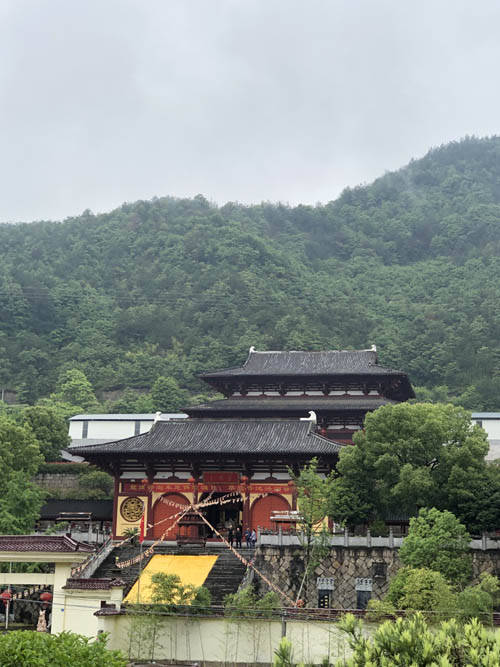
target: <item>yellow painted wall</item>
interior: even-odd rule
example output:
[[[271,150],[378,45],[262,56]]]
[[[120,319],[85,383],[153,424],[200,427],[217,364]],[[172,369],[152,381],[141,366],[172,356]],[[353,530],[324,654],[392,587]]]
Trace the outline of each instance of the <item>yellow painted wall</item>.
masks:
[[[125,599],[125,602],[136,603],[147,603],[151,601],[151,575],[160,572],[168,574],[177,574],[180,578],[183,585],[192,585],[198,587],[204,583],[218,556],[208,555],[185,556],[173,555],[154,555],[141,574],[140,581],[135,583]]]
[[[121,512],[121,507],[122,503],[126,500],[128,496],[119,496],[117,499],[118,506],[117,509],[117,516],[116,535],[123,535],[125,530],[129,528],[135,528],[139,529],[140,525],[140,519],[136,522],[131,522],[127,521],[122,517]],[[145,518],[147,523],[148,520],[147,511],[147,496],[138,496],[144,504],[146,514]]]

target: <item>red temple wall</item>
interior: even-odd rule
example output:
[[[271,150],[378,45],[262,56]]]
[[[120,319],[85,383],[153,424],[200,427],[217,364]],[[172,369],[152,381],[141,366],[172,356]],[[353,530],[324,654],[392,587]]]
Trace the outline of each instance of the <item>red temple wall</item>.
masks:
[[[139,522],[127,522],[120,511],[120,506],[127,498],[138,497],[144,505],[147,530],[145,539],[158,539],[175,519],[165,521],[168,517],[176,513],[175,503],[182,505],[196,501],[205,493],[239,493],[243,502],[243,526],[255,528],[259,526],[267,528],[275,527],[269,518],[272,511],[285,511],[296,508],[296,503],[293,483],[273,481],[267,482],[253,482],[244,477],[239,478],[239,473],[228,473],[234,477],[229,478],[227,473],[210,473],[209,477],[205,474],[202,481],[191,480],[187,481],[157,482],[150,483],[146,480],[137,481],[121,480],[115,498],[113,534],[115,538],[121,538],[127,528],[138,527]],[[178,531],[174,527],[166,539],[174,539]],[[161,498],[168,498],[169,502],[163,502]]]

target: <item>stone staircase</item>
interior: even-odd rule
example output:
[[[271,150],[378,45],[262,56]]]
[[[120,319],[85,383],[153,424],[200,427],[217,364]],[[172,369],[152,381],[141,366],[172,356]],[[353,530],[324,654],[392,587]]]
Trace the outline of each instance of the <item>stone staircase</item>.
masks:
[[[225,595],[236,592],[244,576],[246,569],[245,565],[228,549],[218,544],[212,545],[208,544],[205,548],[191,545],[180,546],[160,545],[155,548],[154,555],[164,554],[181,555],[217,555],[218,557],[207,578],[204,585],[211,593],[213,605],[222,605]],[[114,548],[92,577],[100,577],[121,578],[125,583],[124,596],[128,593],[137,579],[139,572],[139,564],[135,564],[127,568],[118,568],[115,564],[117,557],[119,561],[127,560],[136,556],[140,553],[140,547],[127,544]],[[242,549],[238,552],[249,559],[254,553],[248,549]],[[141,570],[145,568],[152,556],[142,559]]]
[[[229,549],[221,551],[204,584],[204,585],[211,593],[213,605],[222,605],[224,600],[225,595],[236,592],[241,583],[246,571],[246,566],[240,561],[236,557]]]

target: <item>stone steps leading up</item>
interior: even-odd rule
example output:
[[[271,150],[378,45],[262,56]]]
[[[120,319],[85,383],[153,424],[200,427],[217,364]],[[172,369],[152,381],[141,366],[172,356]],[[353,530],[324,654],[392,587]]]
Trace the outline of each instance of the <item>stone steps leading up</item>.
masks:
[[[191,545],[157,545],[153,555],[167,554],[178,555],[217,555],[218,557],[204,584],[211,594],[213,605],[222,605],[225,595],[236,592],[242,580],[247,567],[227,548],[219,544],[209,545],[202,547]],[[114,549],[96,571],[92,577],[101,577],[120,578],[125,581],[124,596],[130,591],[139,574],[139,564],[135,564],[127,568],[117,568],[115,562],[131,559],[140,554],[140,547],[126,544]],[[250,561],[254,551],[246,548],[237,551]],[[152,556],[142,559],[141,570],[145,568]]]

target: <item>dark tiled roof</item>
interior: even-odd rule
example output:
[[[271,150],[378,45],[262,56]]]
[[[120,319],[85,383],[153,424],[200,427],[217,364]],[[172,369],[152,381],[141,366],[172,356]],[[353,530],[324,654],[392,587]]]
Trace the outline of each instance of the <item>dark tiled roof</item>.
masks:
[[[377,352],[373,350],[335,350],[310,352],[304,351],[259,351],[251,350],[246,361],[242,367],[238,367],[203,373],[201,377],[205,379],[229,376],[254,376],[277,375],[289,376],[294,375],[368,375],[405,375],[404,373],[378,366],[377,361]]]
[[[331,455],[337,453],[343,445],[326,439],[311,431],[311,422],[299,421],[207,420],[188,420],[157,422],[149,433],[102,445],[78,448],[78,453],[91,460],[94,456],[133,454],[137,455],[158,454],[192,455],[205,454],[258,455],[262,454],[315,455]]]
[[[91,513],[93,520],[111,520],[113,512],[113,500],[48,500],[42,507],[40,511],[40,518],[44,520],[57,518],[60,514],[65,513],[75,514],[80,512]]]
[[[35,552],[47,552],[70,553],[79,551],[90,552],[95,550],[91,547],[66,536],[24,535],[0,535],[0,551]]]
[[[307,416],[311,410],[321,413],[321,411],[364,412],[368,410],[374,410],[383,405],[397,403],[389,399],[377,397],[352,397],[348,398],[327,396],[271,397],[261,396],[263,397],[237,397],[218,400],[186,408],[187,412],[191,414],[205,413],[232,412],[236,414],[248,412],[270,412],[275,414],[281,412],[293,412],[300,416]]]
[[[125,587],[125,583],[122,579],[102,578],[68,578],[66,584],[63,588],[70,590],[108,590],[115,587]]]
[[[114,604],[112,605],[108,605],[97,610],[94,614],[94,616],[104,616],[125,615],[126,611],[123,609],[118,610]]]

